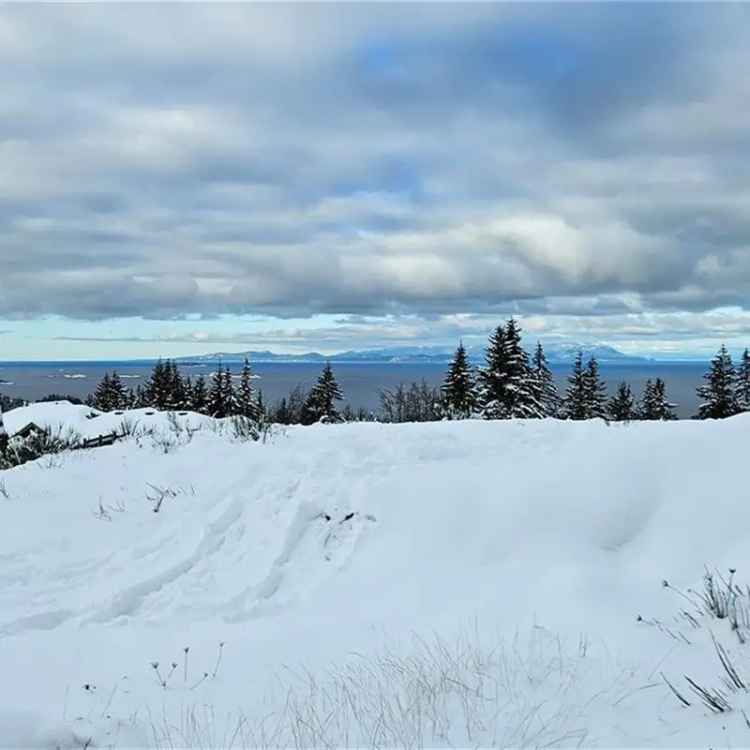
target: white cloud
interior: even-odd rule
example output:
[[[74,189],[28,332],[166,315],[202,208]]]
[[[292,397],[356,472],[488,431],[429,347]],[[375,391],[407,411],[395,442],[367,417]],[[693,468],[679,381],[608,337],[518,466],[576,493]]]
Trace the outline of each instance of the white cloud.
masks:
[[[701,316],[720,306],[744,310],[750,294],[750,212],[747,193],[750,141],[743,119],[748,86],[742,76],[750,40],[742,11],[726,6],[685,9],[645,6],[628,15],[620,6],[531,6],[239,5],[5,6],[0,10],[0,83],[7,94],[0,103],[0,317],[63,315],[86,320],[132,315],[166,319],[194,314],[263,313],[285,319],[319,313],[418,316],[421,336],[436,325],[434,316],[495,315],[511,310],[527,311],[534,331],[548,318],[562,331],[652,336],[658,326],[684,333],[671,314],[687,313],[699,332]],[[623,34],[603,34],[615,23]]]

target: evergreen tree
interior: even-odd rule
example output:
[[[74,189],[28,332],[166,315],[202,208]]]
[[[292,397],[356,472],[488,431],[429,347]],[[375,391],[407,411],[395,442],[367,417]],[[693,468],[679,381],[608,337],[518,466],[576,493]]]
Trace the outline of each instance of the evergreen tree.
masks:
[[[146,408],[150,406],[147,389],[143,385],[138,385],[135,392],[135,400],[134,404],[135,408]]]
[[[485,357],[487,364],[479,371],[479,411],[485,419],[530,418],[542,418],[545,412],[537,379],[529,364],[528,356],[521,343],[521,331],[515,320],[511,318],[504,327],[500,325],[491,336]]]
[[[233,383],[233,377],[229,366],[227,366],[221,379],[221,385],[225,407],[226,416],[235,416],[239,414],[239,401]]]
[[[533,372],[537,383],[537,387],[543,410],[545,417],[558,417],[560,409],[560,397],[550,369],[541,343],[538,342],[533,358],[532,363]]]
[[[193,381],[191,376],[189,374],[183,378],[184,402],[183,409],[192,411],[196,411],[193,407]]]
[[[110,374],[106,372],[96,389],[91,404],[89,404],[102,411],[107,412],[129,408],[131,404],[130,396],[128,391],[123,384],[118,372],[114,371]]]
[[[731,356],[723,344],[712,361],[710,371],[704,375],[705,385],[699,386],[697,390],[698,395],[702,400],[697,417],[701,419],[719,419],[728,417],[738,413],[740,408],[736,396],[736,375]]]
[[[653,387],[653,393],[652,397],[653,401],[653,413],[655,419],[663,421],[671,421],[677,418],[674,411],[676,404],[669,402],[666,393],[666,386],[664,381],[660,378],[656,378]]]
[[[282,397],[276,406],[272,414],[272,419],[275,423],[287,425],[292,423],[291,421],[291,417],[286,398]]]
[[[656,378],[655,382],[647,379],[644,389],[639,410],[639,418],[644,420],[659,421],[666,421],[676,419],[676,416],[674,412],[675,404],[669,402],[666,393],[666,386],[664,382],[661,378]]]
[[[249,361],[245,358],[241,375],[239,391],[237,394],[238,410],[240,415],[249,419],[258,419],[260,410],[252,386],[252,373]]]
[[[528,355],[522,345],[520,327],[513,318],[510,318],[505,328],[504,345],[505,350],[504,409],[507,418],[543,418],[545,414],[536,377],[529,364]]]
[[[155,365],[149,380],[146,385],[144,391],[145,399],[148,407],[154,408],[160,410],[166,410],[172,408],[172,398],[173,384],[171,367],[169,361],[165,362],[159,359]]]
[[[743,353],[741,360],[736,373],[736,380],[735,393],[738,409],[743,412],[750,411],[750,351],[746,348]]]
[[[182,410],[188,407],[188,396],[183,379],[176,363],[169,359],[165,364],[165,378],[167,394],[166,404],[168,409],[175,410]]]
[[[1,400],[0,402],[0,460],[2,460],[7,448],[9,441],[9,437],[4,424],[2,406]]]
[[[209,415],[215,418],[223,418],[229,415],[227,411],[228,405],[226,399],[226,391],[223,364],[220,362],[216,372],[212,373],[208,397],[208,409]]]
[[[476,408],[476,385],[473,371],[469,363],[465,348],[460,342],[442,386],[443,407],[446,416],[451,419],[464,419],[472,416]]]
[[[579,350],[574,361],[572,371],[568,379],[568,385],[564,399],[563,406],[563,411],[565,418],[573,420],[584,420],[589,418],[588,407],[588,388],[586,374],[583,364],[583,354]]]
[[[303,423],[308,425],[322,420],[328,422],[340,421],[340,416],[336,408],[335,402],[343,399],[343,395],[333,373],[330,363],[326,363],[322,373],[308,395],[303,411]]]
[[[100,411],[108,412],[112,409],[111,398],[111,383],[109,373],[105,373],[102,379],[99,383],[94,393],[93,402],[93,406]]]
[[[657,409],[654,387],[654,383],[651,379],[647,379],[644,388],[638,410],[638,419],[651,421],[657,419],[656,415]]]
[[[123,384],[119,374],[115,371],[113,371],[110,381],[112,410],[126,409],[128,405],[128,399],[127,390]]]
[[[479,370],[478,381],[479,379],[478,405],[481,415],[486,419],[501,419],[505,417],[504,408],[505,340],[505,328],[501,325],[491,334],[485,356],[485,366]]]
[[[636,414],[634,406],[634,400],[630,386],[625,382],[621,382],[618,387],[616,393],[609,402],[608,409],[608,413],[611,420],[616,421],[630,421],[636,418]]]
[[[309,395],[304,390],[301,385],[298,385],[290,391],[286,404],[287,417],[288,421],[286,424],[299,424],[303,422],[304,409]]]
[[[606,419],[607,415],[607,395],[606,386],[600,377],[598,363],[595,357],[591,355],[584,375],[585,381],[586,403],[587,419],[592,418],[601,418]]]
[[[190,395],[191,409],[200,414],[206,414],[208,410],[209,397],[204,376],[200,373],[196,378],[192,385]]]

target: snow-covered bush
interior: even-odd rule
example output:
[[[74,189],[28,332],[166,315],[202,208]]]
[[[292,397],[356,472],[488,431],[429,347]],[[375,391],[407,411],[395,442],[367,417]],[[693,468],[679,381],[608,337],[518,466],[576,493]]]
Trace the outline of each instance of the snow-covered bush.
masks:
[[[235,416],[231,418],[231,432],[233,437],[238,440],[255,442],[260,441],[265,442],[270,432],[270,426],[263,418],[254,419],[243,416]]]
[[[0,469],[8,469],[40,458],[44,456],[59,454],[65,451],[79,448],[82,441],[81,436],[74,430],[61,425],[55,428],[49,427],[32,430],[28,435],[22,438],[11,438],[4,452],[0,454]]]

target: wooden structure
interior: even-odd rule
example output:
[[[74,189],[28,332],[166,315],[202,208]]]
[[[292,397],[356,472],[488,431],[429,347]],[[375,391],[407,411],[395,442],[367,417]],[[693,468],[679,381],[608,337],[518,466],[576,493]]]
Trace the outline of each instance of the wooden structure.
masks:
[[[33,422],[29,422],[29,423],[15,433],[12,437],[12,439],[26,439],[34,434],[42,434],[45,430]]]

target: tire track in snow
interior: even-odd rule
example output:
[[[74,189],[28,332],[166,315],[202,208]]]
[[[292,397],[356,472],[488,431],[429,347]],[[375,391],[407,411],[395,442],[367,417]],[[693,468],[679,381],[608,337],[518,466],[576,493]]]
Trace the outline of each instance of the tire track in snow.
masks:
[[[104,623],[122,616],[131,616],[139,610],[147,598],[169,585],[174,584],[182,577],[188,574],[194,566],[216,553],[224,544],[226,534],[242,516],[245,502],[235,498],[224,513],[217,519],[204,528],[203,537],[194,552],[184,559],[158,574],[133,585],[118,593],[105,608],[93,616],[86,618],[84,622]]]
[[[310,595],[336,571],[342,569],[353,555],[357,543],[367,524],[376,521],[372,516],[362,516],[357,512],[339,513],[334,517],[327,514],[315,503],[303,501],[298,507],[288,527],[282,548],[265,577],[256,585],[249,587],[236,598],[232,612],[225,618],[229,622],[241,622],[279,609],[292,604]]]
[[[180,578],[188,574],[197,563],[216,553],[224,543],[226,533],[242,515],[244,504],[241,500],[234,499],[220,516],[204,528],[201,541],[190,555],[153,576],[147,578],[116,593],[105,606],[90,615],[91,603],[77,610],[63,609],[37,612],[0,625],[0,637],[14,635],[30,630],[49,630],[54,629],[74,619],[82,618],[82,624],[97,623],[106,623],[123,616],[131,616],[137,613],[147,599],[167,586],[177,583]]]

